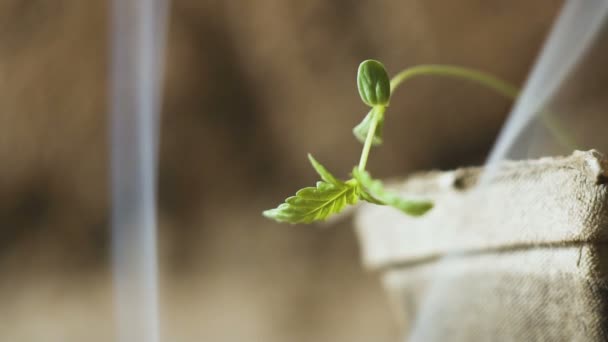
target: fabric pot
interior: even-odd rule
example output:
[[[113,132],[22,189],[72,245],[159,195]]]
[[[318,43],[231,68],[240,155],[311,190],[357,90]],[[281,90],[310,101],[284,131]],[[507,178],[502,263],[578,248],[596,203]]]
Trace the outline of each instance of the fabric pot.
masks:
[[[433,172],[416,176],[394,187],[404,194],[419,195],[433,199],[436,205],[427,215],[418,218],[405,216],[392,208],[368,205],[361,208],[355,221],[362,249],[363,261],[369,269],[381,271],[386,288],[394,300],[410,341],[608,341],[608,335],[608,197],[608,163],[600,153],[593,151],[577,152],[568,157],[505,163],[488,183],[477,185],[481,168],[467,168],[449,172]]]

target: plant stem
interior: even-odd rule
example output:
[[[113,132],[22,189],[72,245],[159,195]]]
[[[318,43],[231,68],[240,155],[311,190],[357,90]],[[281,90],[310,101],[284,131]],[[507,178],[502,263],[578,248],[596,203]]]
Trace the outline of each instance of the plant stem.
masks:
[[[506,97],[515,100],[519,93],[519,89],[511,84],[486,73],[466,68],[448,65],[443,65],[430,64],[426,65],[420,65],[406,69],[400,72],[391,79],[391,94],[405,81],[417,76],[428,75],[436,75],[464,79],[478,83],[494,90]],[[560,124],[547,112],[541,112],[540,115],[543,122],[559,144],[569,149],[577,149],[577,145],[572,138],[568,135]]]
[[[364,145],[361,156],[358,168],[360,171],[364,171],[366,166],[367,161],[372,144],[374,135],[377,127],[378,122],[381,116],[384,115],[386,108],[385,106],[376,106],[372,108],[372,121],[369,128]]]
[[[559,122],[559,121],[552,117],[551,113],[547,112],[541,112],[540,114],[542,119],[545,126],[554,137],[559,144],[564,147],[568,149],[573,150],[579,149],[575,139],[570,136]]]
[[[465,79],[479,83],[495,90],[505,96],[514,99],[517,97],[518,92],[517,88],[491,75],[478,71],[460,67],[445,65],[434,65],[421,65],[406,69],[400,72],[392,78],[390,83],[391,95],[396,89],[400,85],[405,81],[416,76],[429,75],[435,75],[452,77],[461,79]],[[364,172],[372,144],[373,139],[380,116],[385,114],[386,106],[377,106],[373,108],[372,120],[366,138],[358,167],[360,171]]]
[[[427,65],[420,65],[406,69],[400,72],[391,79],[391,95],[396,88],[406,80],[417,76],[426,75],[437,75],[469,80],[483,85],[493,89],[503,95],[510,98],[516,98],[519,91],[516,87],[489,74],[471,69],[461,67],[446,65],[438,65],[431,64]]]

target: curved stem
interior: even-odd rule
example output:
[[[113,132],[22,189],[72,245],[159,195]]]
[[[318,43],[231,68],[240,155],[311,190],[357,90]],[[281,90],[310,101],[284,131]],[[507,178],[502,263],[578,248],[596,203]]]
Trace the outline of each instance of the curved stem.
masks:
[[[427,75],[434,75],[451,77],[469,80],[483,85],[493,89],[503,95],[510,98],[515,99],[519,92],[518,88],[491,75],[486,73],[466,68],[448,65],[438,65],[430,64],[428,65],[420,65],[406,69],[400,72],[391,79],[391,93],[401,84],[405,81],[416,76]]]
[[[428,75],[434,75],[464,79],[481,84],[496,91],[502,95],[515,101],[519,93],[519,89],[510,83],[501,80],[487,73],[462,67],[447,65],[427,64],[429,65],[420,65],[406,69],[400,72],[392,78],[390,83],[391,89],[391,94],[405,81],[417,76]],[[569,149],[576,149],[576,144],[559,123],[547,112],[541,112],[540,114],[545,126],[555,138],[559,144]]]
[[[360,161],[358,167],[359,171],[364,171],[365,169],[370,150],[372,145],[373,139],[377,126],[379,120],[381,115],[384,115],[386,108],[385,106],[375,106],[372,110],[373,114],[372,115],[371,122],[364,145],[361,155]]]
[[[570,135],[566,133],[566,129],[560,124],[558,120],[551,116],[551,113],[547,112],[541,112],[540,114],[542,119],[545,126],[554,137],[559,144],[564,147],[568,149],[573,150],[579,149],[578,145],[575,141]]]

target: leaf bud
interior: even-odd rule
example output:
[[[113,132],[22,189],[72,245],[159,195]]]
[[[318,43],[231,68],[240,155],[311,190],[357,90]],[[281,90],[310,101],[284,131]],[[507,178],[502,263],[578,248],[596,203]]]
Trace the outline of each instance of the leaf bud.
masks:
[[[383,65],[379,62],[375,60],[365,60],[359,65],[357,77],[357,82],[359,93],[363,102],[372,107],[380,105],[387,106],[390,98],[390,81],[387,73]]]

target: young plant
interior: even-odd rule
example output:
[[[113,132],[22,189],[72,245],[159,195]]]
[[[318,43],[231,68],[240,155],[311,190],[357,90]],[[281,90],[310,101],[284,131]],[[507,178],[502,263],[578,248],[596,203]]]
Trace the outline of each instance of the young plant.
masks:
[[[309,161],[322,180],[313,187],[306,187],[296,192],[295,196],[289,197],[277,207],[263,212],[264,216],[279,222],[296,223],[308,223],[325,220],[332,215],[341,212],[346,206],[355,204],[361,200],[380,205],[389,205],[409,215],[416,216],[423,215],[433,207],[433,202],[426,200],[418,200],[403,198],[385,189],[381,181],[372,178],[366,167],[371,147],[382,144],[382,134],[386,111],[393,93],[400,84],[407,80],[420,75],[436,75],[466,79],[486,86],[509,98],[515,98],[518,92],[517,88],[486,73],[460,67],[445,65],[422,65],[403,70],[390,80],[384,66],[376,60],[367,60],[358,65],[357,84],[361,100],[371,108],[360,124],[353,129],[353,134],[363,145],[359,164],[353,170],[348,180],[339,180],[309,154]]]

